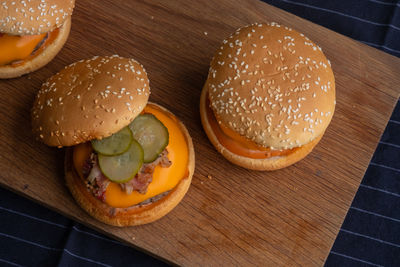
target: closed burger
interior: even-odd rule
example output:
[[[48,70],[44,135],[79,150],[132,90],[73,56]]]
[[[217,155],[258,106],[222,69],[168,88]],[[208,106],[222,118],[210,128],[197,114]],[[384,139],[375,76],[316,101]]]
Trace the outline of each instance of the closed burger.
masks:
[[[335,107],[335,81],[329,60],[327,60],[320,47],[302,34],[290,28],[274,23],[256,24],[239,29],[226,39],[223,42],[211,61],[208,77],[201,94],[200,111],[203,126],[211,142],[222,155],[233,163],[250,169],[261,170],[276,170],[290,165],[300,160],[310,153],[322,137],[332,118]]]

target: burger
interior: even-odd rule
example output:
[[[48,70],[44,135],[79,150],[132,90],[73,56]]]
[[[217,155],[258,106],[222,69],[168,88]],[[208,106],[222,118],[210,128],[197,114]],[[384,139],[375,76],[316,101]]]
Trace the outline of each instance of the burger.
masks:
[[[201,94],[200,105],[201,120],[206,133],[211,142],[224,157],[233,163],[249,169],[260,170],[276,170],[293,164],[308,155],[321,139],[332,118],[335,107],[335,82],[330,63],[318,46],[303,34],[292,29],[275,23],[256,23],[239,29],[222,42],[211,61],[208,76]]]
[[[118,226],[129,226],[150,223],[164,216],[180,202],[189,188],[194,170],[194,151],[191,138],[186,128],[171,112],[156,104],[148,102],[150,92],[148,76],[142,65],[132,59],[115,56],[108,56],[79,61],[68,66],[47,80],[39,90],[32,109],[32,120],[33,132],[36,137],[49,146],[66,147],[65,166],[65,174],[66,184],[77,203],[93,217],[107,224]]]
[[[75,0],[36,0],[16,1],[6,0],[1,2],[0,7],[0,78],[14,78],[36,70],[42,67],[52,60],[61,49],[66,41],[70,32],[71,22],[71,16],[74,6]]]

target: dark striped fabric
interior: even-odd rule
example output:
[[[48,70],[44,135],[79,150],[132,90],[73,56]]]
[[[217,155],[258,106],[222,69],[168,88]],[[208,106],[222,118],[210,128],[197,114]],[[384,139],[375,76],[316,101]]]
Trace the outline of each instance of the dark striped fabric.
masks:
[[[45,208],[4,189],[0,188],[0,266],[162,266],[166,264],[83,226]],[[398,103],[354,200],[326,262],[326,266],[400,266],[400,103]],[[262,0],[268,3],[375,47],[400,57],[400,1],[366,0],[329,1],[305,0],[301,1],[283,0]]]

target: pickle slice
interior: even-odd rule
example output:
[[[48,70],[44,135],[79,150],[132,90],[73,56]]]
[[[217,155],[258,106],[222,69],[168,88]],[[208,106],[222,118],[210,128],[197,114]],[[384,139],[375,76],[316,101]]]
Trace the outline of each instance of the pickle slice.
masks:
[[[135,118],[135,119],[129,126],[133,134],[133,138],[142,146],[144,153],[144,162],[146,163],[153,162],[165,148],[169,142],[169,134],[168,130],[161,121],[158,120],[153,114],[145,113]]]
[[[134,178],[140,169],[143,163],[143,150],[141,146],[137,141],[133,140],[130,145],[127,151],[122,154],[114,156],[108,156],[101,154],[98,155],[98,159],[100,168],[103,174],[109,179],[114,182],[121,183],[125,183]]]
[[[93,149],[98,153],[103,155],[112,156],[121,154],[127,151],[129,148],[133,139],[132,133],[130,129],[127,127],[124,128],[118,132],[106,138],[99,140],[93,140],[91,141]]]

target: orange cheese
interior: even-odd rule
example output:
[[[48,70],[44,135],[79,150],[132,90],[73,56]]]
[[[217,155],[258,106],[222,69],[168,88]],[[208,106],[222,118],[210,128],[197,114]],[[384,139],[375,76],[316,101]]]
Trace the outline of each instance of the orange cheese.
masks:
[[[282,150],[274,150],[268,147],[264,147],[260,146],[237,133],[222,124],[218,124],[217,120],[212,110],[211,110],[209,101],[207,98],[206,105],[206,110],[208,121],[212,129],[218,140],[221,144],[223,146],[234,154],[250,158],[259,159],[263,159],[276,156],[284,156],[294,152],[297,148]]]
[[[73,154],[73,161],[75,169],[78,173],[81,178],[85,178],[83,176],[83,167],[85,163],[85,162],[89,157],[91,154],[93,150],[90,142],[86,142],[88,143],[83,143],[78,145],[74,147]]]
[[[110,182],[105,193],[105,201],[109,206],[122,208],[132,206],[157,195],[172,189],[187,175],[187,167],[189,154],[187,142],[185,136],[181,130],[178,123],[175,118],[172,118],[156,107],[149,105],[147,105],[144,110],[145,113],[150,113],[156,116],[167,128],[169,132],[169,143],[167,147],[169,160],[172,162],[171,166],[167,168],[163,168],[159,166],[156,167],[153,176],[153,180],[149,185],[146,194],[141,194],[135,191],[130,194],[124,193],[118,183]],[[85,143],[74,147],[73,159],[75,168],[82,178],[82,168],[85,160],[89,157],[92,150],[90,143]]]
[[[42,41],[46,34],[17,36],[5,34],[1,34],[0,39],[0,65],[5,65],[18,60],[23,60],[30,56],[37,45]]]

